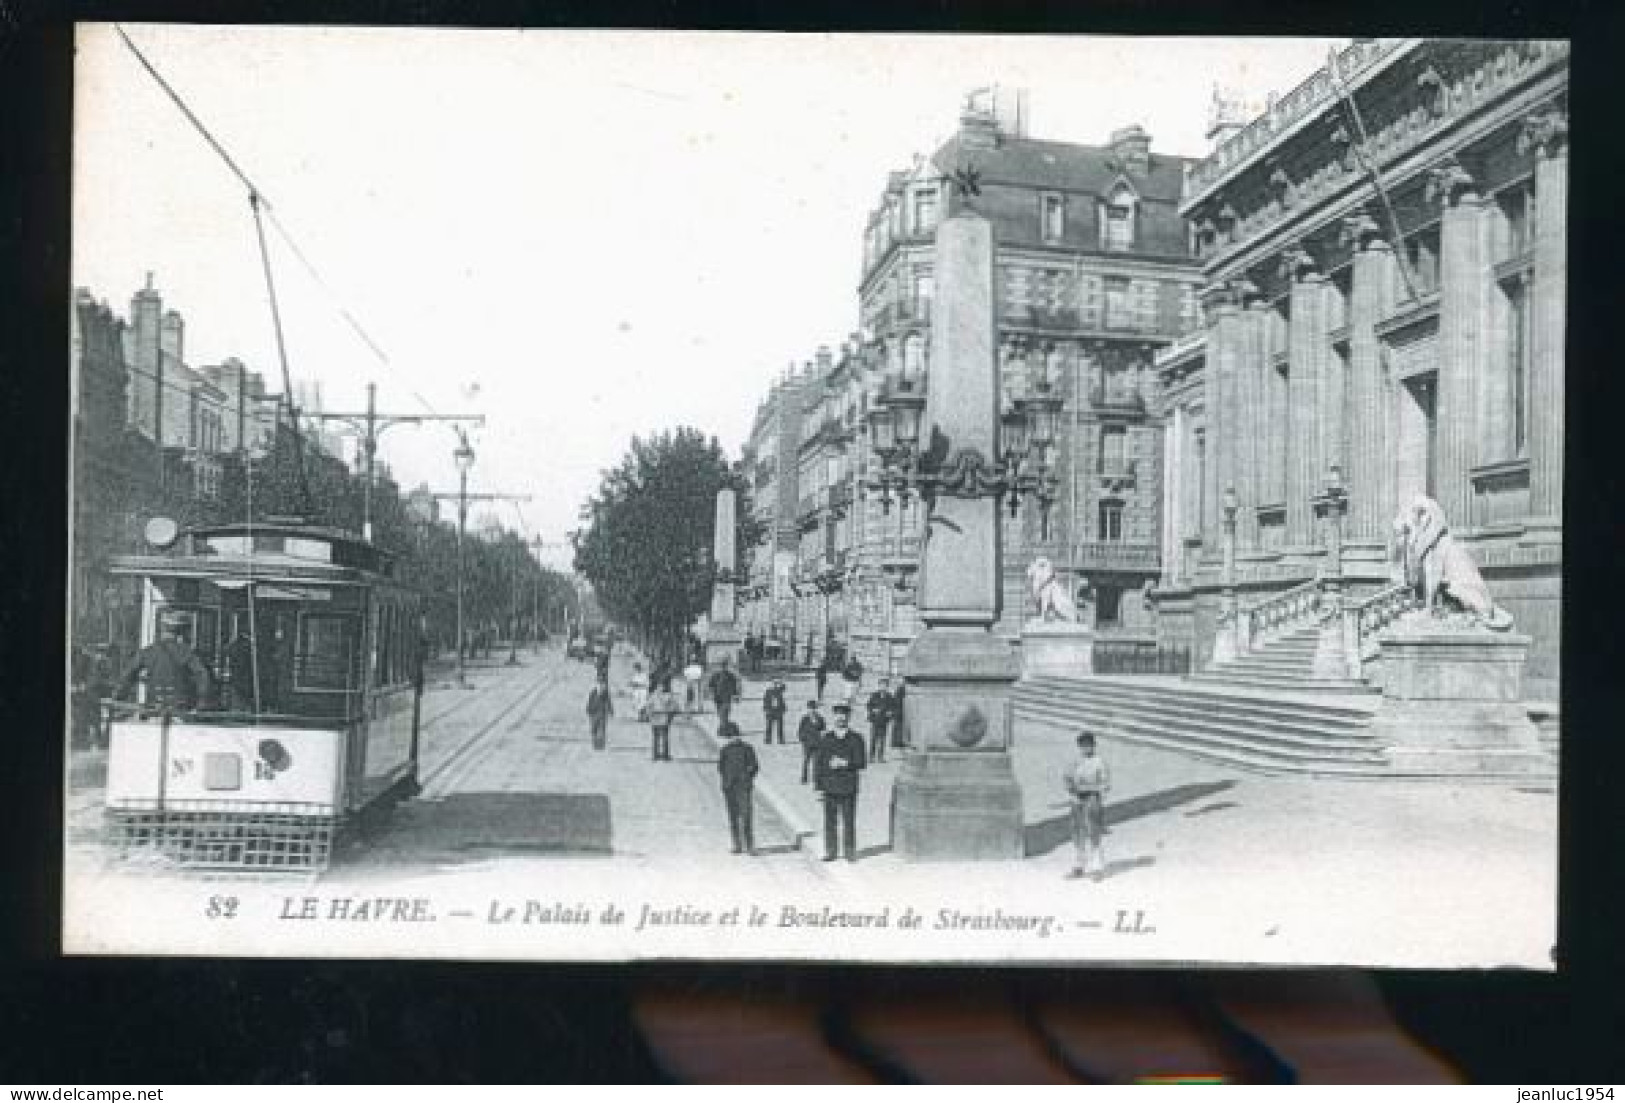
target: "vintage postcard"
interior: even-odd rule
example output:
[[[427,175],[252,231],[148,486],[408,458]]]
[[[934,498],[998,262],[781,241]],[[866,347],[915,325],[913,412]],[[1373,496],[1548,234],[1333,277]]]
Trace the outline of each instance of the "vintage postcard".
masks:
[[[1560,41],[819,35],[86,24],[77,29],[73,181],[71,636],[63,947],[68,953],[518,960],[753,959],[965,963],[1243,963],[1552,969],[1556,932],[1569,45]]]

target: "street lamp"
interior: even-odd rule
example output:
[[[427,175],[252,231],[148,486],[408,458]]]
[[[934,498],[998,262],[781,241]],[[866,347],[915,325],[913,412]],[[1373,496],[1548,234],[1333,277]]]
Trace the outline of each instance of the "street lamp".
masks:
[[[456,620],[457,642],[457,679],[460,686],[467,688],[465,666],[464,577],[465,568],[464,548],[468,503],[467,486],[469,473],[475,461],[475,454],[464,432],[458,429],[459,445],[454,451],[453,457],[459,473],[458,518],[456,553]]]
[[[863,486],[880,495],[883,512],[889,513],[894,498],[905,505],[911,493],[919,494],[929,510],[940,495],[959,498],[995,497],[1001,499],[1014,519],[1025,497],[1035,498],[1041,510],[1046,539],[1057,481],[1046,453],[1054,438],[1061,401],[1046,380],[1029,382],[1028,393],[1011,400],[1000,415],[1000,446],[991,460],[975,447],[955,448],[939,426],[933,427],[931,440],[922,451],[920,437],[926,399],[908,378],[897,378],[892,388],[880,392],[869,410],[868,423],[872,447],[880,461],[880,472]]]

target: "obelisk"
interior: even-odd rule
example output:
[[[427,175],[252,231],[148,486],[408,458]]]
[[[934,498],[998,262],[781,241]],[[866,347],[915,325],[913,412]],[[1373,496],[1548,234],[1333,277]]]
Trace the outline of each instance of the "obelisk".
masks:
[[[717,572],[714,584],[705,645],[707,668],[716,668],[726,661],[736,666],[742,641],[736,622],[736,497],[733,489],[725,488],[718,492],[716,499],[713,557]]]
[[[919,615],[926,628],[909,649],[904,666],[909,731],[923,746],[904,759],[892,795],[894,852],[909,860],[1014,859],[1024,854],[1022,799],[1011,764],[1012,690],[1021,669],[1012,644],[991,631],[1001,612],[1001,518],[998,498],[938,496],[928,515],[918,594]],[[995,362],[993,244],[990,223],[968,209],[941,222],[936,235],[930,369],[920,447],[945,437],[950,458],[963,449],[975,449],[988,462],[998,456],[998,375]]]

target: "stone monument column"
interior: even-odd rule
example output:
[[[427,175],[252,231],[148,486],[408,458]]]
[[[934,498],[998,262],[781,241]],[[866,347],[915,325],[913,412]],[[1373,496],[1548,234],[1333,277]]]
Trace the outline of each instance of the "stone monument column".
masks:
[[[1375,327],[1389,311],[1393,302],[1396,261],[1391,247],[1382,237],[1379,225],[1369,214],[1359,213],[1344,220],[1344,238],[1354,249],[1350,316],[1349,441],[1348,469],[1350,526],[1348,536],[1354,541],[1386,541],[1396,508],[1393,451],[1397,444],[1392,438],[1393,411],[1389,408],[1380,343]]]
[[[1439,330],[1439,362],[1436,406],[1435,499],[1450,519],[1461,528],[1473,527],[1472,490],[1469,472],[1478,460],[1478,384],[1487,352],[1489,276],[1489,246],[1485,210],[1473,178],[1452,158],[1431,171],[1429,194],[1442,201]]]
[[[893,847],[906,860],[1013,859],[1024,855],[1022,799],[1010,759],[1013,710],[1010,692],[1021,671],[1012,643],[990,631],[1001,613],[1000,504],[994,497],[943,497],[928,510],[917,603],[924,630],[913,642],[904,662],[909,732],[922,749],[905,757],[892,792]],[[998,455],[998,383],[994,341],[993,239],[989,222],[968,208],[941,222],[936,235],[931,369],[921,433],[922,450],[944,441],[949,461],[963,449],[973,449],[988,463]]]
[[[1564,455],[1566,301],[1567,113],[1553,106],[1529,118],[1519,144],[1536,149],[1534,279],[1531,307],[1532,331],[1532,360],[1529,386],[1530,515],[1540,528],[1554,529],[1561,525]]]
[[[735,534],[736,524],[736,497],[733,489],[725,488],[718,492],[716,499],[713,558],[719,576],[714,584],[706,642],[706,666],[711,667],[719,666],[725,661],[736,665],[743,639],[737,623],[736,560]]]
[[[1301,548],[1317,543],[1312,500],[1321,490],[1325,473],[1321,437],[1319,388],[1321,384],[1321,363],[1327,351],[1325,278],[1318,270],[1312,257],[1300,246],[1287,249],[1281,263],[1290,285],[1288,408],[1286,492],[1286,544]]]

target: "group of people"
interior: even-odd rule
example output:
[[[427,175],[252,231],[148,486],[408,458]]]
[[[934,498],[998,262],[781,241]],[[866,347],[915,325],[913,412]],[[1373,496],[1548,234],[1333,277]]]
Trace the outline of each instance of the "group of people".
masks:
[[[882,678],[864,706],[870,728],[868,738],[851,726],[852,699],[838,700],[831,709],[833,721],[825,721],[820,698],[808,699],[796,731],[802,754],[801,783],[813,785],[822,802],[826,862],[857,859],[857,815],[861,773],[873,762],[885,762],[887,750],[909,747],[907,728],[902,722],[904,686],[892,691],[889,678]],[[752,808],[755,782],[761,762],[731,714],[743,691],[739,677],[726,661],[713,674],[707,686],[718,713],[718,735],[723,741],[717,764],[735,854],[755,855]],[[1105,793],[1110,789],[1110,776],[1091,732],[1077,736],[1078,755],[1061,776],[1070,800],[1076,860],[1068,878],[1104,877]],[[640,718],[650,724],[652,761],[670,761],[670,727],[686,708],[672,688],[672,675],[659,665],[648,683],[638,663],[632,686]],[[764,745],[786,745],[785,720],[788,709],[785,681],[775,678],[763,693]],[[608,718],[614,713],[606,670],[600,669],[587,703],[594,749],[605,748]],[[654,689],[645,695],[641,687],[651,682]]]

